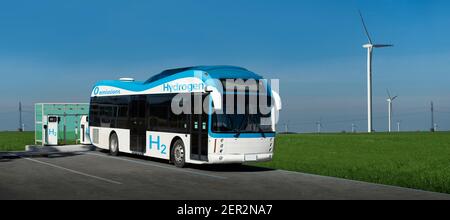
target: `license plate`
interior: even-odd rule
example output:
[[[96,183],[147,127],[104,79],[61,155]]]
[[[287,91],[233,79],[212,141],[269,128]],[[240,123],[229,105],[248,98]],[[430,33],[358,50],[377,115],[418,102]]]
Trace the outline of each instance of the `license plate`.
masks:
[[[245,155],[245,161],[256,161],[257,159],[257,155]]]

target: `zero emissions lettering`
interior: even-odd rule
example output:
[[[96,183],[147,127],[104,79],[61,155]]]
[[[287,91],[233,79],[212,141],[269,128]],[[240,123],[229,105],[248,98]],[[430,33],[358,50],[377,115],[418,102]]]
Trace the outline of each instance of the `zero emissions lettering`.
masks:
[[[99,86],[98,88],[97,86],[94,90],[94,95],[115,95],[120,94],[120,90],[118,89],[112,89],[100,90]]]

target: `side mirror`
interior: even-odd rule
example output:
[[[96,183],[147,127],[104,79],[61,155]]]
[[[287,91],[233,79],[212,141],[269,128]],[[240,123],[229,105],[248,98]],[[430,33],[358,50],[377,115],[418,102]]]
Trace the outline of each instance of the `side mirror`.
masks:
[[[282,109],[281,97],[280,96],[278,93],[272,90],[272,96],[274,101],[275,107],[276,110],[279,111]]]
[[[212,90],[216,89],[212,86],[208,85],[205,87],[205,92],[208,92],[209,93],[214,91]]]
[[[210,97],[211,97],[213,104],[214,102],[213,108],[217,110],[221,110],[222,108],[222,93],[221,93],[213,86],[208,85],[208,86],[205,87],[205,92],[206,92],[210,93]]]

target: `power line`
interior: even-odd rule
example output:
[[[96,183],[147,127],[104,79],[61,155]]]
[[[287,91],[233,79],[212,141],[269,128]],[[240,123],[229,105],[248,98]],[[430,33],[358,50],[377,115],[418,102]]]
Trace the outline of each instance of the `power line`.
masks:
[[[25,131],[24,130],[24,125],[22,121],[22,104],[23,103],[19,102],[19,125],[18,130],[21,132]]]
[[[439,113],[450,114],[450,111],[438,111],[434,110],[434,113]]]
[[[431,101],[431,132],[434,132],[436,130],[436,126],[434,122],[434,110],[433,101]]]
[[[364,118],[354,118],[354,119],[334,120],[325,120],[321,119],[321,123],[324,124],[334,124],[354,122],[365,121],[368,119]],[[311,121],[295,122],[291,122],[290,120],[289,124],[294,125],[317,125],[318,123],[318,121]],[[426,114],[426,112],[412,112],[410,113],[397,114],[394,116],[398,117],[403,116],[415,115],[422,114]],[[387,116],[379,116],[375,117],[372,118],[376,119],[385,119],[389,117]]]

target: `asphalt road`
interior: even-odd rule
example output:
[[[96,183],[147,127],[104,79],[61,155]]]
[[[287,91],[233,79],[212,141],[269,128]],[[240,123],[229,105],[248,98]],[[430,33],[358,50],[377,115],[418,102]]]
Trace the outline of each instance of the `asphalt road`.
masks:
[[[179,200],[202,199],[224,200],[231,199],[259,200],[278,199],[450,199],[450,195],[368,183],[299,173],[279,170],[273,170],[247,166],[197,166],[181,169],[173,166],[164,161],[157,161],[129,155],[123,155],[119,157],[112,157],[105,153],[96,151],[78,153],[66,153],[49,157],[20,157],[12,155],[0,159],[0,199],[175,199]]]

